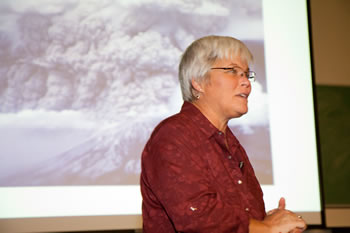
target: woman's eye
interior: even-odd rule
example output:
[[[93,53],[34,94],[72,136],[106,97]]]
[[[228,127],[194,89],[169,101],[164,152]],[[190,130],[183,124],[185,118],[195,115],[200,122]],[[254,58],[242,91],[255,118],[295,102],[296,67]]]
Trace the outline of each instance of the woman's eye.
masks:
[[[229,72],[236,74],[237,72],[237,70],[233,68],[229,70],[231,71]]]

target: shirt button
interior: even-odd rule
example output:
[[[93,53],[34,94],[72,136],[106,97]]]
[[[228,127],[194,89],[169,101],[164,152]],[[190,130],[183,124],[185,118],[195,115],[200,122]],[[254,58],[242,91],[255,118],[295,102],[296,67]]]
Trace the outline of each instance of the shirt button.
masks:
[[[245,211],[248,212],[249,212],[249,208],[245,208]]]
[[[222,135],[222,132],[220,131],[217,133],[220,135]]]
[[[242,180],[238,180],[238,184],[242,184],[243,183]]]
[[[226,158],[231,159],[232,159],[232,156],[230,155]]]

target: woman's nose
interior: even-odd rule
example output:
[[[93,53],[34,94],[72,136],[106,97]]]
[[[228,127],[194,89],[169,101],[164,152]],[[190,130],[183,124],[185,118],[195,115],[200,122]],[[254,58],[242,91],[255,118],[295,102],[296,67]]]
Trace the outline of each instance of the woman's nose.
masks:
[[[240,75],[240,82],[242,83],[239,83],[243,86],[251,87],[250,86],[251,84],[247,76],[243,74],[244,75]]]

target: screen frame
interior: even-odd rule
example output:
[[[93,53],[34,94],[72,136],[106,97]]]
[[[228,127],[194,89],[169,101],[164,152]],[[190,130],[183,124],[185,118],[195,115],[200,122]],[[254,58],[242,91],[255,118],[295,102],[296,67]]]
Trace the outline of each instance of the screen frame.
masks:
[[[313,38],[312,27],[311,4],[311,0],[306,0],[307,13],[308,23],[308,28],[309,46],[310,54],[311,72],[313,95],[314,115],[315,129],[317,157],[318,174],[319,180],[319,192],[321,209],[320,214],[321,222],[315,223],[311,225],[319,226],[325,229],[326,225],[326,217],[325,204],[324,193],[323,176],[321,160],[322,159],[320,141],[319,123],[317,115],[318,111],[317,105],[316,82],[315,72],[314,59],[314,53]]]
[[[56,217],[28,218],[14,218],[16,219],[8,218],[0,219],[0,229],[1,229],[7,232],[24,232],[33,231],[38,232],[61,231],[81,231],[102,230],[142,229],[142,220],[141,215],[132,215],[111,215],[89,216],[78,216]],[[306,0],[299,0],[307,4],[308,32],[308,41],[310,56],[312,82],[314,113],[315,133],[317,148],[317,154],[318,158],[317,163],[318,169],[320,201],[321,201],[321,208],[320,212],[298,212],[310,225],[320,225],[324,224],[324,205],[321,171],[320,158],[319,135],[317,125],[317,117],[315,116],[317,112],[316,104],[315,85],[315,81],[313,69],[312,44],[310,14],[310,1]],[[265,2],[269,0],[262,0]]]

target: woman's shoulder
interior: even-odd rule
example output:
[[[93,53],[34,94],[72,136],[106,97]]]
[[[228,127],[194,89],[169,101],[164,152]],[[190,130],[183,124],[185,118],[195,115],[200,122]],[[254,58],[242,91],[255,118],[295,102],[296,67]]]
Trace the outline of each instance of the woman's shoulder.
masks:
[[[180,113],[173,115],[163,120],[156,126],[151,135],[151,140],[163,141],[168,139],[179,138],[180,138],[184,139],[192,137],[192,135],[196,127],[192,120],[190,119],[186,116]]]

